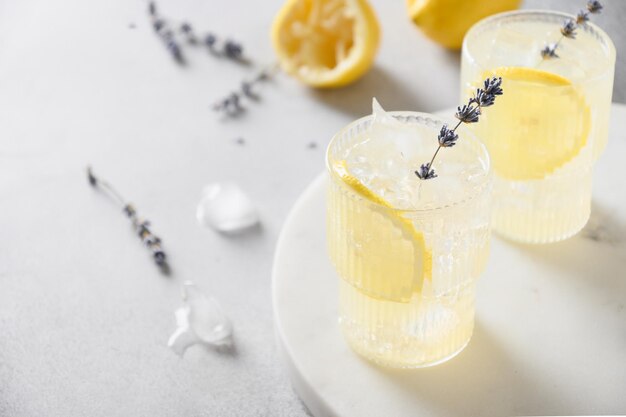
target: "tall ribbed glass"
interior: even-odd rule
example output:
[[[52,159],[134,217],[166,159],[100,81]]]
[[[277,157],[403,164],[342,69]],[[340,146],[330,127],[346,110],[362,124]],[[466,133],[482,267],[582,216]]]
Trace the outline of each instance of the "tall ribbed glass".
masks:
[[[366,158],[384,158],[378,154],[353,156],[353,149],[370,139],[367,135],[372,116],[353,122],[334,136],[327,150],[327,165],[330,178],[327,199],[327,236],[329,255],[339,277],[339,323],[346,340],[353,350],[367,359],[385,366],[408,368],[431,366],[453,357],[467,345],[473,333],[475,284],[488,259],[490,235],[490,199],[492,183],[489,158],[485,148],[469,131],[461,127],[458,145],[441,151],[434,166],[440,176],[432,180],[420,181],[410,170],[408,182],[417,196],[410,209],[389,204],[380,196],[397,184],[389,184],[379,190],[366,187],[359,179],[374,177],[380,173],[352,170],[352,164],[363,164]],[[424,150],[416,159],[429,160],[437,144],[437,134],[443,123],[441,119],[430,115],[408,112],[392,112],[393,117],[405,124],[422,128],[421,133],[410,145]],[[398,170],[398,182],[406,180],[404,169]]]
[[[593,165],[606,146],[615,66],[615,49],[609,36],[592,23],[585,23],[576,28],[576,39],[564,38],[560,31],[563,22],[577,17],[563,13],[542,11],[517,11],[495,15],[476,24],[465,37],[462,54],[461,95],[464,100],[474,95],[477,86],[488,76],[502,76],[504,94],[490,110],[472,128],[489,149],[495,176],[493,229],[499,234],[512,240],[531,243],[546,243],[567,239],[584,227],[590,215]],[[540,50],[556,43],[556,57],[543,57]]]

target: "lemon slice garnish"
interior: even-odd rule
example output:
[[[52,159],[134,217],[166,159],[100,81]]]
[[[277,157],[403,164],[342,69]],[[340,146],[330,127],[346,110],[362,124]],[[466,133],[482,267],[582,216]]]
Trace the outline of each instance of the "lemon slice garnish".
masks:
[[[348,241],[342,247],[348,252],[341,255],[347,259],[356,259],[356,261],[341,263],[346,265],[338,265],[339,274],[351,284],[370,297],[400,302],[408,302],[414,294],[421,291],[425,279],[431,279],[432,271],[432,255],[426,246],[423,234],[415,229],[415,225],[398,211],[394,211],[393,206],[364,185],[360,180],[349,173],[344,160],[333,163],[333,170],[349,188],[368,201],[368,203],[356,202],[347,198],[333,211],[336,223],[336,232],[347,237]]]
[[[590,112],[582,93],[570,80],[559,75],[538,69],[523,67],[501,67],[483,74],[483,79],[493,75],[503,77],[502,87],[505,93],[497,99],[495,105],[485,110],[480,123],[476,123],[476,131],[487,144],[495,172],[501,177],[511,180],[528,180],[544,178],[574,159],[581,151],[586,144],[590,127]]]
[[[306,84],[316,87],[338,87],[354,81],[368,70],[374,59],[379,41],[379,27],[375,14],[366,0],[288,0],[275,18],[272,29],[272,40],[282,68],[288,73],[293,75]]]
[[[407,8],[409,16],[413,21],[423,32],[427,36],[444,47],[455,49],[461,48],[464,36],[473,24],[485,17],[497,13],[515,9],[519,6],[522,0],[407,0]]]

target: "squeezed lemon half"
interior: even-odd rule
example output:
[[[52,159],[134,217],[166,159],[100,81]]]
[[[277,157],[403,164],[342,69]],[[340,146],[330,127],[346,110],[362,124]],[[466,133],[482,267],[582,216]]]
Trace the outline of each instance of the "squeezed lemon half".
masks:
[[[354,81],[366,72],[372,64],[379,44],[379,24],[372,9],[366,0],[288,0],[275,18],[272,29],[272,42],[282,68],[306,84],[315,87],[339,87]]]
[[[524,67],[501,67],[483,74],[483,78],[498,76],[503,78],[502,87],[505,93],[497,99],[496,104],[486,110],[476,128],[481,137],[485,138],[495,171],[499,176],[511,180],[528,180],[544,178],[574,159],[586,145],[590,127],[590,112],[582,93],[569,79],[553,73],[537,69]]]
[[[493,14],[518,8],[522,0],[407,0],[407,9],[410,17],[426,36],[443,46],[452,49],[461,49],[464,36],[471,26],[483,18]]]
[[[348,171],[345,160],[333,163],[334,170],[348,187],[365,199],[376,204],[348,203],[341,206],[339,233],[349,236],[349,241],[346,247],[345,259],[358,259],[354,264],[359,265],[356,271],[343,271],[340,275],[361,291],[370,297],[400,302],[408,302],[414,294],[421,291],[425,279],[431,279],[432,271],[432,254],[426,246],[423,234],[415,229],[413,222],[404,217],[385,200],[376,194]]]

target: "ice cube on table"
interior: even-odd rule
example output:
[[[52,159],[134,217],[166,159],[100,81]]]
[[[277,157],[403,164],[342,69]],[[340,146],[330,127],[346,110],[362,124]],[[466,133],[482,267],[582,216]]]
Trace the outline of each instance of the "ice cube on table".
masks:
[[[184,305],[175,312],[177,328],[168,341],[168,346],[181,357],[191,345],[200,344],[219,347],[224,346],[232,346],[233,342],[232,336],[233,330],[232,323],[224,313],[219,303],[215,298],[204,295],[190,280],[183,284],[183,297]]]
[[[196,214],[199,223],[204,226],[211,227],[220,232],[231,233],[247,229],[259,223],[259,215],[256,207],[248,196],[236,183],[228,182],[211,184],[205,187],[202,194],[202,199],[198,205]]]

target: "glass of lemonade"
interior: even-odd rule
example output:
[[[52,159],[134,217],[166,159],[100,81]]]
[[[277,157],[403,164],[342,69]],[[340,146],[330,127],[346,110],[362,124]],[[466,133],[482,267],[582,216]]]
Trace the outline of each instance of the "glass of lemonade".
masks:
[[[590,213],[593,163],[606,146],[616,54],[612,41],[601,29],[589,22],[580,25],[576,31],[576,39],[563,38],[560,31],[563,22],[576,16],[550,11],[518,11],[499,14],[483,20],[470,29],[465,38],[462,53],[461,95],[466,98],[472,96],[479,83],[487,76],[503,77],[502,87],[507,94],[471,128],[485,143],[489,151],[495,175],[493,229],[504,237],[521,242],[542,243],[558,241],[574,235],[586,224]],[[541,52],[545,45],[558,42],[557,57],[543,58]]]
[[[436,116],[412,112],[385,112],[375,104],[374,114],[354,121],[335,135],[327,149],[327,166],[330,178],[327,202],[327,233],[330,258],[339,276],[339,319],[341,330],[352,349],[367,359],[386,366],[412,368],[434,365],[455,356],[467,345],[473,332],[475,284],[488,259],[490,235],[490,212],[492,180],[489,157],[484,145],[462,125],[458,130],[461,138],[456,146],[441,153],[433,165],[439,177],[425,181],[418,179],[414,173],[416,167],[431,158],[437,146],[437,133],[445,121]]]

